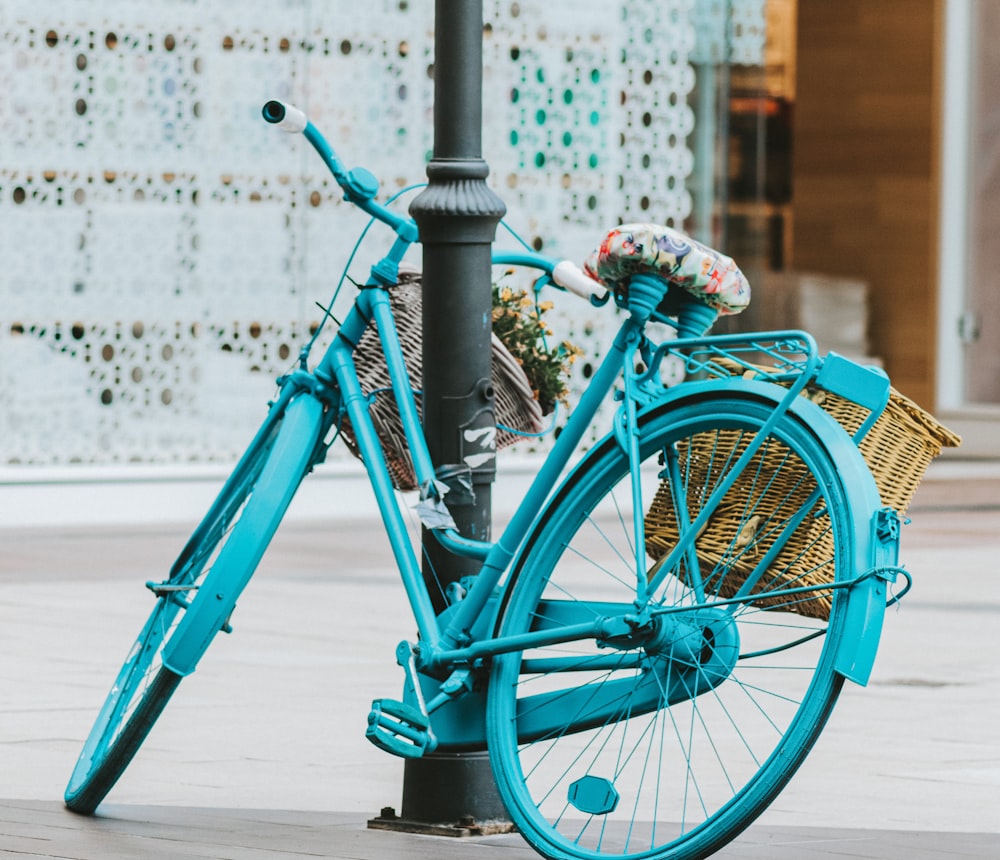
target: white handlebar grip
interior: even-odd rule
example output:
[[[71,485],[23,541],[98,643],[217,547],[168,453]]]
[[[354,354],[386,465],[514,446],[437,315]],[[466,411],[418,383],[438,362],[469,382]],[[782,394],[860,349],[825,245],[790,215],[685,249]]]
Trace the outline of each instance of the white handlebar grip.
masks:
[[[309,122],[305,113],[292,105],[276,100],[266,102],[261,112],[265,120],[283,130],[290,133],[301,133]]]
[[[602,297],[607,292],[607,288],[587,275],[576,264],[564,259],[555,265],[552,272],[552,278],[555,283],[578,296],[588,300],[593,296]]]

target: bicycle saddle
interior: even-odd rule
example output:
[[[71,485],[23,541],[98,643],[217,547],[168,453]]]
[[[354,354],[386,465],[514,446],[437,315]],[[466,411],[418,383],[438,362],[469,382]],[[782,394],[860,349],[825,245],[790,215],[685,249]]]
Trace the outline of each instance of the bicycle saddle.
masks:
[[[653,274],[661,276],[673,287],[678,287],[723,315],[738,314],[750,304],[750,286],[746,278],[731,258],[694,240],[667,226],[648,223],[634,223],[619,226],[609,231],[596,249],[584,262],[584,270],[589,276],[612,289],[622,289],[629,278],[637,274]]]

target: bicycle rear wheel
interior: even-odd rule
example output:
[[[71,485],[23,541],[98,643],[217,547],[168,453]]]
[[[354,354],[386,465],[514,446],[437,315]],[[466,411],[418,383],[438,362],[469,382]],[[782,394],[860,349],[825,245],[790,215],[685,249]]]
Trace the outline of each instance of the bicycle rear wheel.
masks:
[[[495,657],[490,678],[487,725],[490,755],[500,792],[517,827],[541,854],[555,858],[702,858],[718,849],[756,818],[789,780],[816,740],[837,698],[843,678],[832,669],[846,603],[830,591],[787,593],[789,589],[850,577],[854,529],[864,512],[850,511],[836,462],[802,420],[788,412],[764,440],[739,478],[726,490],[723,483],[773,412],[773,402],[732,394],[704,399],[691,395],[644,419],[640,439],[645,534],[634,535],[628,458],[614,439],[605,440],[567,481],[536,525],[507,588],[497,628],[501,637],[634,610],[637,602],[636,546],[646,545],[646,568],[639,575],[657,587],[647,598],[662,626],[657,636],[638,643],[579,641]],[[696,531],[695,550],[671,554],[681,535]],[[714,507],[706,522],[695,522],[709,503]]]
[[[84,745],[65,792],[65,806],[78,813],[91,814],[122,775],[184,676],[191,671],[219,629],[227,629],[229,612],[264,553],[303,476],[313,464],[322,427],[322,404],[308,396],[300,396],[286,407],[273,410],[203,520],[181,552],[164,583],[148,585],[157,595],[156,603],[120,671]],[[180,627],[185,617],[207,610],[209,618],[219,618],[206,629],[203,624]],[[164,665],[164,653],[168,648],[183,651],[183,667]]]

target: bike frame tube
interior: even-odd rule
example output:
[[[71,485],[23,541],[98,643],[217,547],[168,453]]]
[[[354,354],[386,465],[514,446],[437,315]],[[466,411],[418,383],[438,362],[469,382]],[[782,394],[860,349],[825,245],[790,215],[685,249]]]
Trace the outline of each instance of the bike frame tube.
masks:
[[[368,398],[362,390],[353,358],[354,347],[369,322],[364,310],[378,307],[379,331],[388,364],[394,375],[392,392],[402,403],[401,412],[412,425],[416,409],[388,305],[388,297],[382,290],[368,289],[360,295],[322,361],[319,373],[330,373],[335,377],[341,396],[341,405],[351,422],[357,445],[369,476],[380,512],[421,639],[432,646],[439,640],[439,627],[420,570],[394,490],[379,440],[369,413]],[[422,434],[416,433],[412,450],[416,462],[421,461],[421,470],[429,469],[430,460]],[[408,440],[414,429],[411,425],[407,433]]]
[[[568,624],[541,631],[496,638],[478,640],[464,648],[441,652],[440,659],[444,665],[468,663],[485,657],[585,639],[598,639],[627,634],[633,629],[620,617],[608,616],[577,624]]]
[[[670,486],[678,488],[674,499],[680,523],[690,524],[690,514],[687,502],[688,497],[687,479],[681,476],[679,459],[676,450],[672,448],[666,452],[667,465],[670,479]],[[701,601],[705,599],[704,581],[701,572],[701,563],[698,557],[695,543],[691,542],[688,549],[686,563],[691,588]]]
[[[625,442],[630,464],[640,463],[639,428],[637,419],[636,378],[634,366],[638,338],[633,336],[629,340],[629,347],[623,363],[625,396],[622,406],[625,418]],[[635,556],[636,586],[636,606],[641,607],[646,604],[648,595],[648,579],[645,567],[645,548],[641,540],[636,539],[633,549]],[[643,534],[644,528],[644,508],[640,477],[637,471],[633,471],[631,477],[631,491],[633,507],[633,531],[636,536]]]
[[[389,372],[394,396],[398,407],[418,486],[423,486],[434,479],[434,469],[416,406],[403,355],[402,348],[394,322],[388,295],[383,290],[368,290],[359,298],[367,299],[376,325]]]
[[[466,644],[470,638],[469,633],[524,539],[580,442],[591,421],[621,372],[623,358],[638,324],[630,317],[624,321],[612,345],[532,483],[517,510],[486,559],[472,587],[458,607],[442,636],[442,645],[445,649]],[[427,658],[431,663],[446,663],[451,655],[446,652]]]

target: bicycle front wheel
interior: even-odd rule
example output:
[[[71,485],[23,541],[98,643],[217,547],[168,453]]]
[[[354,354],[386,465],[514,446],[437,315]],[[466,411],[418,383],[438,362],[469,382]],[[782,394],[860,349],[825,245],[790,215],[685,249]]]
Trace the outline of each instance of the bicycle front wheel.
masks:
[[[157,596],[156,603],[120,671],[84,745],[65,792],[66,807],[82,814],[91,814],[124,772],[176,689],[182,677],[190,672],[217,632],[228,627],[228,613],[259,562],[301,480],[313,463],[321,430],[322,404],[308,396],[300,396],[287,407],[274,409],[219,494],[218,498],[185,546],[164,582],[149,586]],[[224,615],[207,629],[180,628],[185,617],[204,610]],[[181,671],[164,665],[164,652],[183,645],[185,664]],[[212,605],[221,596],[215,582],[227,581],[225,606],[221,610]]]
[[[838,696],[843,678],[832,668],[846,603],[822,585],[850,577],[855,521],[836,465],[826,448],[799,417],[787,412],[769,434],[761,431],[775,404],[749,395],[683,398],[644,419],[640,438],[643,534],[635,535],[629,458],[610,437],[575,471],[541,517],[512,576],[501,609],[497,635],[508,636],[649,608],[659,630],[653,635],[563,643],[495,657],[490,678],[487,729],[491,759],[500,792],[516,825],[540,854],[556,858],[702,858],[719,849],[759,815],[791,777],[817,738]],[[674,550],[687,535],[698,535],[688,549]],[[645,557],[638,575],[636,546]]]

